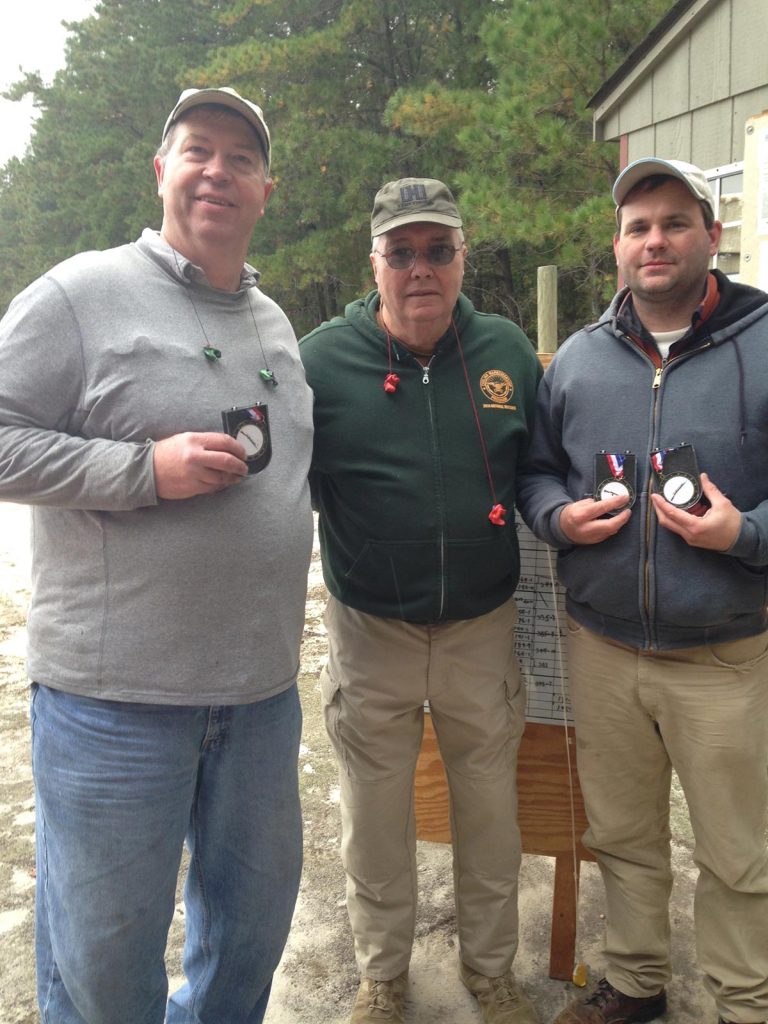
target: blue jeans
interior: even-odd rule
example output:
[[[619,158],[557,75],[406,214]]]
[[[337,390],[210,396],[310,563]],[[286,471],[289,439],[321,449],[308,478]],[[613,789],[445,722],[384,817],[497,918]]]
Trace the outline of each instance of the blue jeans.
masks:
[[[37,805],[37,884],[36,949],[41,1020],[47,1024],[212,1024],[258,1024],[264,1019],[272,977],[287,939],[301,872],[301,822],[296,769],[302,718],[296,687],[261,702],[238,706],[186,707],[100,701],[34,685],[31,693],[32,753]],[[176,883],[185,839],[191,854],[184,895],[186,908],[185,985],[169,999],[164,958],[167,936],[174,912]]]

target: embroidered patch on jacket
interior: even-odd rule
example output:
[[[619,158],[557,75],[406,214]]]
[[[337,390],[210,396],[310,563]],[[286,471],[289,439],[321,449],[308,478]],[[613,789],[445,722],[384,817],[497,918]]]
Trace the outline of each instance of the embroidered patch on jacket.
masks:
[[[501,370],[489,370],[483,374],[480,380],[480,387],[484,395],[489,399],[490,403],[484,403],[483,408],[488,409],[495,408],[516,411],[518,406],[511,404],[511,399],[514,393],[514,385],[508,374]]]

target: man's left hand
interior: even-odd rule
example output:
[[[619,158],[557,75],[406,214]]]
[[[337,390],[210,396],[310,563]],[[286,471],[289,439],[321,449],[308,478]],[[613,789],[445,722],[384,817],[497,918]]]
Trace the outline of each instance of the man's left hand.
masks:
[[[650,496],[659,522],[662,526],[679,535],[691,546],[723,552],[728,550],[734,543],[741,529],[741,513],[732,503],[710,480],[706,474],[702,472],[701,477],[702,490],[710,505],[703,515],[697,516],[677,508],[655,492]]]

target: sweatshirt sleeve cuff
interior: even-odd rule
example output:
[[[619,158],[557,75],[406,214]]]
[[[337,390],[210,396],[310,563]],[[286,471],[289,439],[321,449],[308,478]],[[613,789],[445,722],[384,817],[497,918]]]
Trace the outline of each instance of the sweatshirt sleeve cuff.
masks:
[[[756,524],[745,515],[742,514],[741,529],[734,543],[724,553],[750,564],[759,565],[763,562],[760,557],[761,551],[760,536]]]
[[[573,541],[568,538],[563,532],[560,527],[560,522],[561,514],[567,503],[558,506],[551,514],[550,521],[550,530],[554,546],[559,549],[573,547]]]

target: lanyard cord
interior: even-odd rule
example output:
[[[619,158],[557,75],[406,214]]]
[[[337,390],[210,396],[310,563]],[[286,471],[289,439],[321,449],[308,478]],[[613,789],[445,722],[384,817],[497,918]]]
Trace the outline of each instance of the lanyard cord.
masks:
[[[454,319],[451,317],[451,323],[457,343],[457,347],[461,361],[467,390],[482,451],[485,468],[494,507],[498,504],[495,489],[487,448],[472,390],[471,384],[460,338]]]
[[[489,521],[496,526],[505,526],[507,510],[498,502],[487,447],[473,394],[468,371],[459,333],[455,321],[452,316],[451,322],[462,366],[466,387],[472,410],[476,428],[480,442],[484,465],[492,500],[492,506],[488,516]],[[392,337],[386,325],[382,322],[382,326],[386,336],[388,370],[383,387],[385,392],[392,394],[396,391],[401,379],[392,369]]]

